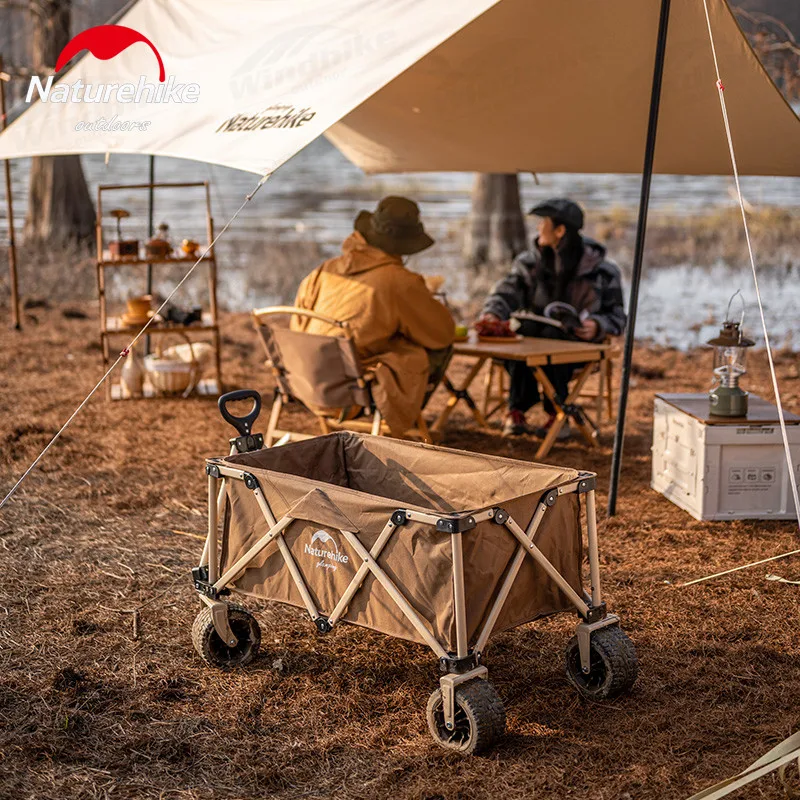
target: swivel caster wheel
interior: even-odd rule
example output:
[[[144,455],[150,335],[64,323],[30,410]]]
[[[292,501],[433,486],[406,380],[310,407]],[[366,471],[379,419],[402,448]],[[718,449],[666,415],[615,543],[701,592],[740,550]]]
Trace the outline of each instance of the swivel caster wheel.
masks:
[[[453,730],[446,727],[441,689],[435,690],[430,696],[426,711],[429,730],[435,741],[444,748],[465,755],[477,754],[488,750],[505,733],[505,711],[502,701],[490,682],[484,679],[475,679],[459,685],[455,689],[455,716]]]
[[[583,672],[577,636],[571,639],[566,649],[566,674],[569,681],[583,697],[593,700],[604,700],[613,698],[629,690],[635,682],[638,674],[638,661],[634,645],[630,639],[618,625],[612,625],[592,632],[590,642],[590,668],[588,673]]]
[[[238,605],[228,605],[228,621],[231,629],[238,640],[237,644],[231,647],[220,638],[213,624],[211,608],[205,606],[197,616],[192,627],[192,640],[196,650],[206,664],[224,670],[245,666],[252,662],[259,650],[261,638],[260,628],[254,616],[244,608]]]

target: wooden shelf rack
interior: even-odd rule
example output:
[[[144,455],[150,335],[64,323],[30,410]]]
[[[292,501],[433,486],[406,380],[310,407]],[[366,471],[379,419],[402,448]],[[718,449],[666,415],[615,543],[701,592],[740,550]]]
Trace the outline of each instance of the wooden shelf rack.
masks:
[[[197,261],[197,257],[150,257],[146,256],[113,258],[104,245],[103,228],[103,195],[118,190],[130,190],[153,191],[167,189],[203,189],[205,197],[206,224],[208,244],[214,241],[214,225],[211,213],[210,189],[208,181],[187,183],[118,184],[98,186],[96,232],[96,269],[100,318],[100,336],[104,367],[106,371],[119,351],[112,350],[112,339],[120,341],[125,337],[129,340],[140,330],[140,326],[127,326],[121,317],[109,314],[106,290],[106,270],[127,267],[144,268],[165,265],[180,265],[189,266]],[[213,349],[214,378],[207,377],[200,381],[195,389],[197,395],[219,395],[222,389],[221,361],[217,301],[217,265],[214,250],[212,245],[202,259],[201,267],[207,268],[208,308],[204,309],[201,322],[188,325],[169,323],[154,323],[147,329],[147,336],[158,336],[170,333],[180,333],[194,340],[193,334],[202,334],[205,341],[210,338]],[[107,381],[105,385],[105,395],[107,400],[123,399],[120,384]],[[144,397],[158,396],[146,380],[144,388]],[[205,252],[206,246],[201,245],[199,252]]]

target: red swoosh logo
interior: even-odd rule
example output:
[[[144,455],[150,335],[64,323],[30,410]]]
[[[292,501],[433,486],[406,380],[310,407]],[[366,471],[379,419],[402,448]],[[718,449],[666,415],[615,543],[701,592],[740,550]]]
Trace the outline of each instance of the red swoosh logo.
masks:
[[[165,68],[159,52],[149,39],[134,29],[125,26],[115,25],[101,25],[87,29],[71,39],[61,52],[56,63],[55,71],[59,72],[65,64],[81,51],[87,50],[99,60],[108,60],[114,57],[135,43],[143,42],[149,46],[157,58],[160,70],[159,77],[160,82],[165,82]]]

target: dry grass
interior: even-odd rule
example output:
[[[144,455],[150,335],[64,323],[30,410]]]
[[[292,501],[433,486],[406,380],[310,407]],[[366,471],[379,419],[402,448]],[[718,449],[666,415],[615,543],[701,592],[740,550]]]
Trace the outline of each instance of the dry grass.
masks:
[[[562,655],[574,618],[562,617],[497,636],[488,653],[490,674],[508,708],[508,735],[489,757],[462,760],[437,749],[426,732],[424,704],[437,679],[434,658],[424,648],[347,626],[321,638],[298,611],[276,606],[259,608],[264,653],[246,671],[221,675],[201,665],[190,644],[190,626],[198,607],[187,577],[202,542],[170,531],[203,532],[203,457],[225,452],[229,433],[210,400],[90,404],[0,518],[0,798],[386,798],[425,800],[546,797],[597,800],[682,797],[741,769],[800,725],[800,647],[794,627],[799,587],[765,582],[762,567],[685,590],[674,585],[685,579],[798,547],[792,523],[698,523],[649,488],[652,393],[661,390],[701,390],[707,386],[708,354],[650,350],[637,353],[640,374],[664,375],[634,385],[619,517],[601,524],[601,559],[608,602],[638,646],[642,672],[632,695],[605,706],[579,700],[562,676]],[[0,329],[0,490],[9,488],[101,372],[94,320],[65,319],[59,307],[36,310],[40,321],[20,335]],[[244,315],[224,318],[226,377],[229,385],[270,389]],[[533,445],[481,432],[457,415],[447,445],[530,459]],[[612,429],[604,427],[601,450],[589,452],[574,442],[553,449],[551,462],[597,470],[606,489]],[[800,388],[796,360],[787,354],[777,365],[789,408],[800,411]],[[769,397],[767,370],[757,354],[748,387]],[[779,785],[770,777],[753,786],[747,797],[780,798]],[[771,565],[769,570],[797,579],[797,558]],[[141,607],[140,635],[133,639],[131,609]]]
[[[721,262],[737,268],[746,264],[747,250],[738,208],[726,208],[688,216],[653,211],[649,216],[645,268],[690,264],[704,268]],[[260,239],[239,241],[223,240],[217,257],[228,266],[242,264],[240,283],[228,290],[234,295],[236,308],[241,308],[241,298],[271,298],[277,302],[292,301],[301,278],[324,258],[319,244],[310,240],[294,240],[272,231]],[[74,244],[67,253],[37,246],[20,246],[18,258],[20,287],[24,297],[62,301],[90,301],[96,298],[94,254]],[[792,273],[800,268],[796,243],[800,237],[800,212],[766,206],[749,214],[751,238],[760,269],[777,269]],[[586,233],[605,243],[610,256],[628,275],[632,261],[636,228],[635,210],[618,208],[590,214]],[[460,283],[466,269],[460,253],[465,221],[458,221],[439,242],[437,269],[450,276],[449,285]],[[466,317],[479,308],[493,283],[509,271],[506,264],[468,271]],[[112,288],[118,284],[143,290],[143,271],[135,268],[119,268],[106,275]],[[184,275],[185,265],[158,269],[155,290],[164,293]],[[6,249],[0,249],[0,308],[8,303],[9,290]],[[186,287],[193,292],[190,302],[200,302],[197,288]],[[231,298],[221,297],[222,306]],[[112,289],[110,296],[120,295]]]
[[[279,241],[275,243],[268,241],[252,242],[237,253],[239,259],[248,265],[245,286],[245,297],[274,297],[286,302],[293,301],[302,278],[315,266],[323,261],[324,257],[321,249],[317,243],[310,241]]]
[[[645,261],[648,268],[679,264],[691,264],[697,266],[709,266],[719,262],[735,267],[747,265],[747,249],[739,206],[688,215],[653,212],[648,220]],[[757,262],[761,268],[779,268],[789,271],[800,268],[796,243],[800,233],[800,214],[797,210],[778,207],[763,207],[748,213],[748,225]],[[611,258],[621,265],[630,265],[633,260],[636,226],[635,210],[613,209],[609,212],[590,215],[587,231],[607,246]]]
[[[94,251],[83,245],[71,243],[56,248],[38,244],[24,245],[17,243],[17,256],[18,284],[22,296],[28,298],[48,298],[52,300],[72,300],[89,301],[97,298],[97,289]],[[7,247],[0,249],[0,304],[6,305],[10,296],[10,288]]]

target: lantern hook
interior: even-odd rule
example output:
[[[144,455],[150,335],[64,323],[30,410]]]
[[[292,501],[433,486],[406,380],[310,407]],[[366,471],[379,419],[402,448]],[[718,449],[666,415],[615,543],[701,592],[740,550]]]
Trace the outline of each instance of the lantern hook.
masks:
[[[739,288],[731,297],[728,304],[725,317],[725,321],[728,322],[732,321],[730,315],[731,306],[735,298],[739,296],[741,304],[741,314],[739,324],[739,336],[741,340],[742,335],[745,310],[745,301],[740,289]]]

